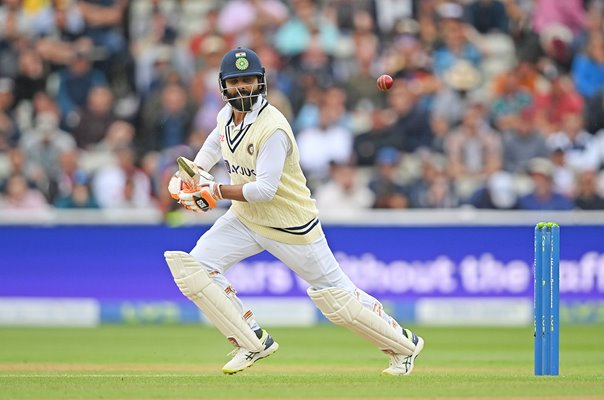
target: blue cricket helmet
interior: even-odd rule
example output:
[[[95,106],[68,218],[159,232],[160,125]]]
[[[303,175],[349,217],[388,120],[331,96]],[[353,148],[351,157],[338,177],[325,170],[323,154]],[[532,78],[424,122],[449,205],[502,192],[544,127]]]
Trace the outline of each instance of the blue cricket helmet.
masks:
[[[258,56],[254,51],[248,48],[242,48],[241,47],[228,51],[224,56],[221,63],[219,77],[221,81],[233,77],[258,75],[263,78],[265,73],[265,69],[262,65]]]
[[[241,111],[249,111],[259,96],[266,95],[267,91],[267,87],[265,79],[265,68],[263,67],[257,54],[252,49],[239,47],[231,50],[225,54],[221,62],[219,77],[219,87],[224,100],[229,102],[232,106]],[[244,94],[240,92],[238,96],[228,95],[225,80],[236,77],[244,77],[246,76],[258,76],[258,84],[252,93]]]

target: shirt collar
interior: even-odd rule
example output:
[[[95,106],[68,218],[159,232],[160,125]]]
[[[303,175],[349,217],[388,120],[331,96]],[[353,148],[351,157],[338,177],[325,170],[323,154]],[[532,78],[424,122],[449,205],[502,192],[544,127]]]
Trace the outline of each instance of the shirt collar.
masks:
[[[268,101],[262,96],[259,96],[258,101],[256,101],[251,110],[245,114],[242,126],[246,126],[253,123],[257,118],[260,111]],[[233,116],[233,108],[229,105],[231,108],[231,114],[229,118],[229,122],[228,126],[235,126],[232,116]]]

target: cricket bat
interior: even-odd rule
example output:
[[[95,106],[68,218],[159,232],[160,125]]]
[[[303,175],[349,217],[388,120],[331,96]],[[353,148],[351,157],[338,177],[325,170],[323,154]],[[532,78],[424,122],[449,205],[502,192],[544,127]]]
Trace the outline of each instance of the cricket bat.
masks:
[[[195,165],[193,161],[181,156],[177,158],[177,162],[179,170],[179,174],[182,180],[185,184],[191,188],[193,188],[199,185],[200,179],[199,168]]]

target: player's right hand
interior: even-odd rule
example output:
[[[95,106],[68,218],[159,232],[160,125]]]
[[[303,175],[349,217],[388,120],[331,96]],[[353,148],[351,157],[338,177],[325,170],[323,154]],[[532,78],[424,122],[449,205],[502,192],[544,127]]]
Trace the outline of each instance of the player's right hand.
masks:
[[[180,204],[181,204],[188,209],[195,212],[205,212],[216,207],[217,200],[220,200],[220,184],[213,182],[208,183],[191,189],[182,189],[178,195]]]
[[[168,185],[168,190],[172,198],[180,202],[180,192],[184,190],[191,191],[195,191],[195,185],[189,180],[182,179],[180,171],[176,171],[171,178]],[[214,177],[210,174],[200,169],[197,174],[197,178],[199,181],[199,185],[208,184],[214,182]]]

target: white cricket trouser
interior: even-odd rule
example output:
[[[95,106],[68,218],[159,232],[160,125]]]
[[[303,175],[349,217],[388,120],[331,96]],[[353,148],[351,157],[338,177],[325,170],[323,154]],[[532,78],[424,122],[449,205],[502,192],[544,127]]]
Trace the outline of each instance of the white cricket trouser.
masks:
[[[371,310],[375,310],[377,303],[381,311],[381,304],[374,298],[368,294],[358,289],[340,267],[331,250],[324,236],[309,244],[287,244],[266,238],[252,231],[241,222],[233,212],[229,210],[215,222],[211,228],[202,235],[190,254],[206,268],[215,281],[221,288],[226,289],[230,284],[223,274],[232,266],[242,260],[266,250],[281,261],[315,289],[323,289],[333,287],[343,289],[351,293],[358,293],[359,299],[363,305]],[[253,318],[248,318],[247,323],[255,330],[259,327]],[[381,313],[382,317],[389,323],[397,323],[385,313]],[[244,316],[244,306],[237,297],[236,300]]]

